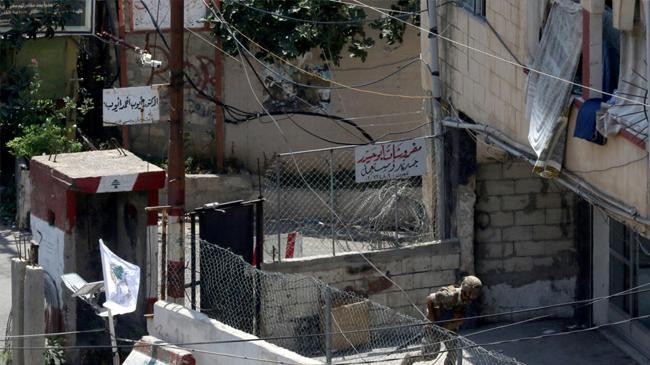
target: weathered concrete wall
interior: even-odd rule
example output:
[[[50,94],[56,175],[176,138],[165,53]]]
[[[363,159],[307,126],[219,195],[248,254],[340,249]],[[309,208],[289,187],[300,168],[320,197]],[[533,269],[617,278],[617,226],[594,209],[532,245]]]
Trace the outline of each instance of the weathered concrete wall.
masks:
[[[155,303],[153,321],[147,324],[149,334],[170,343],[185,343],[215,341],[253,340],[257,337],[224,324],[208,317],[204,314],[188,309],[183,306],[162,301]],[[219,356],[198,352],[193,353],[197,364],[233,364],[242,361],[235,356],[245,356],[256,360],[247,360],[246,364],[268,364],[269,362],[299,364],[321,364],[321,362],[301,356],[288,350],[264,341],[246,341],[229,343],[226,347],[222,344],[202,345],[189,345],[183,346],[188,348],[229,354],[236,357]]]
[[[273,272],[296,273],[314,277],[339,289],[351,290],[376,302],[417,318],[421,318],[421,314],[412,306],[410,301],[414,302],[422,312],[425,308],[425,299],[428,294],[442,286],[453,284],[457,282],[460,263],[460,248],[457,242],[446,242],[442,243],[432,243],[390,250],[366,252],[365,256],[407,293],[404,293],[370,266],[366,260],[358,253],[346,253],[331,257],[316,257],[296,259],[264,264],[262,269]],[[280,299],[273,303],[267,304],[280,310],[289,306],[300,313],[311,310],[308,306],[313,301],[307,300],[303,305],[292,296],[274,295],[274,298],[287,298],[284,302]],[[267,311],[273,309],[267,306]]]
[[[185,184],[185,197],[186,207],[188,210],[203,206],[208,203],[219,202],[221,203],[238,200],[248,200],[257,198],[259,194],[257,186],[257,177],[253,175],[243,173],[235,175],[197,174],[190,174],[186,175]],[[167,185],[159,191],[159,201],[161,205],[167,205]]]
[[[357,120],[356,122],[376,138],[389,132],[414,129],[425,122],[422,112],[422,99],[385,96],[343,88],[333,88],[325,113],[347,117],[402,113],[408,114]],[[214,58],[218,53],[223,59],[223,95],[226,103],[247,111],[263,113],[246,81],[240,61],[220,54],[212,47],[187,31],[185,40],[186,69],[198,87],[208,94],[213,94],[215,69]],[[331,78],[340,84],[353,85],[380,79],[419,55],[420,49],[418,32],[408,27],[403,44],[389,45],[379,39],[377,31],[367,29],[368,34],[377,40],[376,46],[371,49],[365,63],[344,54],[340,67],[331,65]],[[288,152],[289,146],[269,118],[265,117],[238,124],[225,124],[225,157],[241,164],[250,171],[256,171],[258,158],[263,164],[277,153]],[[185,107],[186,155],[210,161],[214,161],[215,104],[200,96],[186,82],[185,91]],[[128,78],[131,85],[168,82],[168,53],[155,33],[128,34],[127,40],[131,43],[150,50],[155,58],[163,62],[163,67],[153,71],[136,64],[137,57],[130,52],[128,59]],[[168,136],[168,123],[162,121],[156,124],[130,127],[132,150],[142,155],[165,158]],[[422,96],[420,83],[421,63],[414,62],[395,75],[363,89],[377,92],[410,96]],[[294,115],[293,119],[303,127],[318,135],[337,141],[357,143],[366,141],[354,128],[340,126],[330,119]],[[332,145],[305,133],[288,120],[280,118],[279,122],[291,146],[296,150],[327,147]],[[307,54],[302,61],[295,61],[302,67],[323,65],[317,54]],[[401,134],[401,138],[428,134],[429,126],[423,126],[413,131]],[[264,101],[265,92],[249,70],[254,92]],[[207,32],[200,32],[202,37],[212,40],[212,36]],[[378,17],[377,13],[367,10],[368,17]],[[384,0],[376,3],[386,7]],[[262,67],[256,64],[258,71],[262,72]]]
[[[450,98],[455,107],[477,122],[486,123],[499,129],[521,143],[527,143],[528,124],[524,119],[524,88],[526,76],[522,69],[473,50],[441,40],[439,44],[441,84],[443,96]],[[438,9],[439,18],[438,29],[442,35],[461,43],[488,53],[511,59],[506,48],[489,28],[484,19],[459,6],[445,6]],[[538,1],[504,0],[486,2],[486,19],[492,24],[507,46],[522,62],[526,62],[528,50],[526,36],[529,31],[526,26],[526,7]],[[430,54],[427,37],[420,37],[424,60],[430,60]],[[423,87],[429,91],[431,87],[429,77],[423,76]],[[428,30],[427,19],[423,16],[422,26]],[[421,7],[426,9],[426,0],[421,0]]]
[[[610,136],[605,147],[577,138],[569,138],[565,155],[565,167],[597,188],[626,203],[635,207],[641,215],[647,216],[649,212],[647,196],[648,190],[648,159],[646,151],[620,136]],[[575,127],[578,110],[574,108],[570,116],[568,129],[571,134]]]
[[[530,165],[523,162],[479,164],[477,174],[477,199],[475,219],[476,237],[475,253],[477,273],[485,285],[481,309],[486,314],[570,301],[575,298],[576,280],[578,269],[574,236],[574,212],[575,198],[573,194],[562,189],[551,181],[534,176]],[[572,308],[561,308],[556,312],[561,315],[572,315]]]
[[[44,283],[44,277],[45,273],[42,267],[28,265],[25,272],[24,307],[23,327],[25,335],[36,334],[42,334],[45,332]],[[33,337],[25,337],[23,343],[25,348],[24,353],[24,364],[44,364],[44,359],[42,347],[45,345],[45,338],[41,336],[35,336]]]

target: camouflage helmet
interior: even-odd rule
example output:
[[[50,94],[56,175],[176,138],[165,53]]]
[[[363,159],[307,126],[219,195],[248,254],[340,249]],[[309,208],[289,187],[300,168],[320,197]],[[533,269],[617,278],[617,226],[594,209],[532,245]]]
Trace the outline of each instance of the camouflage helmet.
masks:
[[[471,296],[475,298],[481,293],[482,286],[482,282],[475,276],[468,276],[464,277],[461,283],[461,291],[468,291],[472,294]]]

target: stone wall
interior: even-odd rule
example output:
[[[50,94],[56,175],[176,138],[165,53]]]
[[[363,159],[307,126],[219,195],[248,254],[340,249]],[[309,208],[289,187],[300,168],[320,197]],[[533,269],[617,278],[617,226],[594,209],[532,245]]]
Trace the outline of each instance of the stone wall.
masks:
[[[578,267],[576,257],[574,205],[576,197],[551,181],[533,175],[531,166],[523,162],[479,164],[477,172],[477,199],[475,217],[476,238],[475,243],[475,253],[477,273],[485,285],[481,309],[483,313],[495,313],[574,300]],[[560,315],[572,315],[572,308],[559,308],[556,313]]]
[[[379,304],[385,305],[405,314],[418,318],[422,318],[421,314],[410,304],[411,299],[424,313],[426,296],[440,287],[453,284],[458,281],[460,262],[460,250],[457,242],[446,242],[442,243],[432,243],[389,250],[368,252],[364,255],[382,272],[403,289],[407,295],[380,274],[358,253],[347,253],[331,257],[318,257],[295,259],[272,263],[268,263],[263,266],[265,271],[303,274],[314,277],[337,288],[353,291]],[[296,301],[289,296],[287,303],[272,303],[279,308],[296,305]]]

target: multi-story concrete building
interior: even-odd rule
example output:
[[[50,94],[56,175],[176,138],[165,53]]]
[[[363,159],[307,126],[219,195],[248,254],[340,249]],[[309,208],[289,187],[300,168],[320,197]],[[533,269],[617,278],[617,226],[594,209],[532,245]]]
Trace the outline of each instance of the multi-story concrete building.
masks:
[[[645,1],[605,0],[562,1],[474,0],[459,2],[458,6],[438,6],[438,39],[442,104],[449,108],[445,141],[451,165],[463,163],[456,171],[472,171],[469,178],[447,168],[447,181],[452,231],[467,231],[467,212],[456,208],[470,205],[473,210],[475,272],[485,281],[484,310],[491,312],[607,296],[641,290],[650,283],[649,198],[648,139],[646,53]],[[650,294],[643,292],[598,300],[591,306],[566,307],[557,314],[576,315],[593,325],[641,317],[606,330],[619,335],[647,356],[650,339],[649,321],[642,316],[650,314]],[[430,59],[428,39],[422,36],[423,59]],[[422,28],[430,29],[425,18]]]

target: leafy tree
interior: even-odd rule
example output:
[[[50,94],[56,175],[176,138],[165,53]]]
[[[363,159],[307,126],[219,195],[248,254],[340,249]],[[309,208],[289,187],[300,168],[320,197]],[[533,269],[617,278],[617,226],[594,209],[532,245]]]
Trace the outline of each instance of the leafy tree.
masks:
[[[90,99],[84,99],[80,105],[73,99],[68,97],[64,98],[59,102],[39,97],[41,82],[38,71],[38,67],[34,60],[34,65],[9,72],[7,77],[15,81],[0,85],[0,126],[15,133],[15,137],[6,144],[9,149],[15,156],[31,157],[36,155],[79,151],[82,145],[69,136],[73,134],[65,126],[66,119],[73,113],[85,114],[93,107]]]
[[[366,24],[379,31],[379,38],[390,44],[402,42],[406,25],[398,20],[384,16],[372,21],[367,21],[367,16],[363,7],[326,0],[239,0],[222,2],[221,9],[214,11],[222,16],[226,23],[233,26],[267,50],[289,60],[294,60],[311,51],[319,52],[320,58],[339,65],[346,45],[350,56],[365,61],[368,54],[368,49],[375,45],[375,40],[366,34]],[[391,6],[393,15],[407,21],[418,22],[419,17],[419,0],[399,0]],[[212,15],[207,18],[212,23],[215,35],[220,38],[226,51],[232,54],[237,54],[237,44],[225,25],[216,16]],[[255,51],[257,57],[271,63],[277,61],[267,51],[254,46],[247,38],[236,34],[238,40],[248,48]],[[418,15],[407,14],[403,12],[411,12]]]

